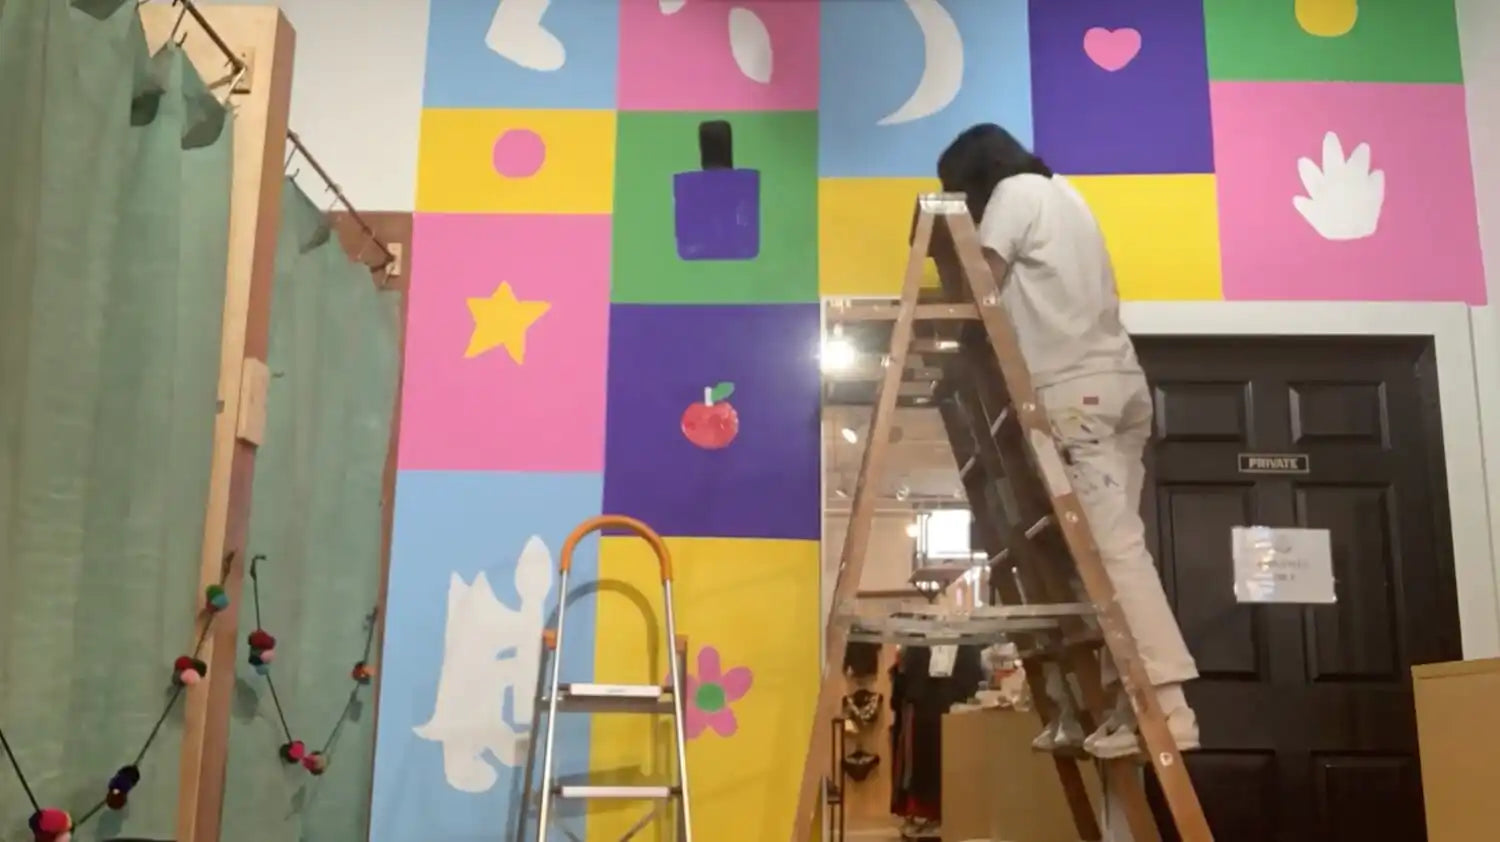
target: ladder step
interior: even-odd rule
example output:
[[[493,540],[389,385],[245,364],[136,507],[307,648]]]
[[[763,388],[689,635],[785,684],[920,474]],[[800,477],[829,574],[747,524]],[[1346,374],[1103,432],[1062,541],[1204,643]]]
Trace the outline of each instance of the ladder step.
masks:
[[[559,785],[554,787],[554,792],[559,798],[578,800],[662,800],[675,797],[681,792],[678,786],[650,785]]]
[[[675,710],[670,687],[646,685],[584,683],[560,684],[559,707],[560,712],[606,713],[671,713]]]

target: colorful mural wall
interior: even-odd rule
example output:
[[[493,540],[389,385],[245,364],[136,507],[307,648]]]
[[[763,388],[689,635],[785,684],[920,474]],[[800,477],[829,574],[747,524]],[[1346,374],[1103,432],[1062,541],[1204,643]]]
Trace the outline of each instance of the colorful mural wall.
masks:
[[[557,551],[575,523],[604,511],[638,516],[668,536],[677,561],[680,626],[689,639],[689,750],[697,827],[732,842],[785,838],[817,678],[820,504],[817,347],[820,295],[895,293],[914,193],[931,188],[935,156],[959,129],[979,120],[1003,123],[1074,181],[1101,217],[1128,300],[1484,300],[1453,8],[1434,0],[431,0],[400,460],[372,827],[374,842],[496,837],[515,816],[542,629],[555,608]],[[666,673],[654,561],[639,540],[609,535],[583,544],[568,614],[565,679],[649,682]],[[564,721],[558,749],[563,773],[627,783],[665,772],[671,744],[663,724],[618,717]],[[573,832],[616,839],[640,814],[623,806],[568,817]]]

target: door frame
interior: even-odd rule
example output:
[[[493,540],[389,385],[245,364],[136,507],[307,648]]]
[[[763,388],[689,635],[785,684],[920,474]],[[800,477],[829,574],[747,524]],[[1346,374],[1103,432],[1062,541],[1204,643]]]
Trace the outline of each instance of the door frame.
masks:
[[[1500,500],[1500,471],[1487,470],[1480,412],[1482,393],[1476,373],[1471,310],[1460,303],[1363,302],[1124,302],[1121,315],[1130,333],[1158,337],[1223,336],[1391,336],[1432,338],[1436,362],[1452,543],[1464,658],[1492,657],[1500,653],[1500,575],[1495,540],[1500,531],[1500,513],[1492,513],[1491,495]]]

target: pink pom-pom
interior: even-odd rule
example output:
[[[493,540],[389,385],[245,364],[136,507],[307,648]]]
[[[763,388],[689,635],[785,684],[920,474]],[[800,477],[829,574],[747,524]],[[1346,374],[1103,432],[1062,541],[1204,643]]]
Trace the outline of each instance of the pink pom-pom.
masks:
[[[181,672],[178,677],[180,682],[186,686],[192,686],[197,684],[201,678],[200,674],[196,670],[188,669]]]
[[[267,649],[257,653],[262,663],[268,664],[274,661],[276,653],[274,649]]]

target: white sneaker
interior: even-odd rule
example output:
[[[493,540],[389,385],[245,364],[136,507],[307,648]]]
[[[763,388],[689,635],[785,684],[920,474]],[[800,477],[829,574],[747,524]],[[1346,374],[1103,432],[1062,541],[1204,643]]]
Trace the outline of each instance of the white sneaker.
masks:
[[[1140,751],[1140,741],[1136,725],[1133,719],[1108,730],[1101,728],[1085,742],[1085,750],[1099,759],[1116,759],[1137,755]],[[1190,707],[1181,707],[1166,716],[1167,726],[1180,752],[1200,748],[1200,735],[1195,713]]]
[[[1116,707],[1112,710],[1103,723],[1083,740],[1083,749],[1090,754],[1095,754],[1094,746],[1099,740],[1110,736],[1125,728],[1130,726],[1133,720],[1133,714],[1127,703],[1117,702]]]

